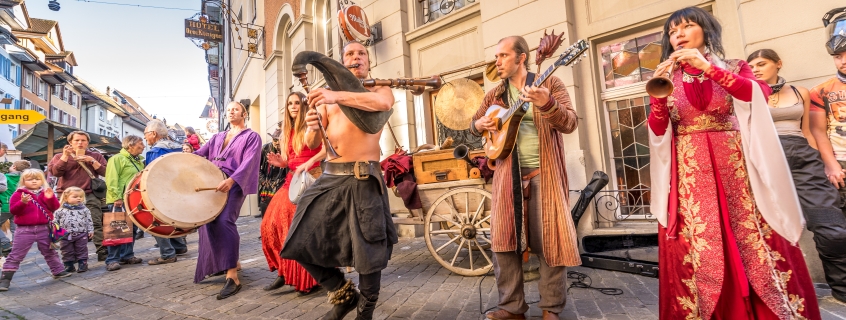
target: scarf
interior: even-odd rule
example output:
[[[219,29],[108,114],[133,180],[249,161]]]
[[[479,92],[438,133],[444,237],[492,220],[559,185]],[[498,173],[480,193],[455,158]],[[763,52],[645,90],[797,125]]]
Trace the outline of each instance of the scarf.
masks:
[[[775,95],[778,94],[785,84],[786,82],[784,78],[780,76],[778,76],[777,82],[778,83],[769,85],[772,90],[772,91],[771,95]]]
[[[846,74],[844,74],[838,71],[836,75],[836,76],[842,83],[846,84]]]
[[[84,203],[82,204],[74,205],[67,203],[63,203],[62,206],[67,209],[72,210],[81,210],[87,207],[85,205]]]

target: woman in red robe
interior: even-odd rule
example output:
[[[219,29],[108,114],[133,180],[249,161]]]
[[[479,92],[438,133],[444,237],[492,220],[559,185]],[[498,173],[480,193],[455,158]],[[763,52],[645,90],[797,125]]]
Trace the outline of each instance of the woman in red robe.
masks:
[[[652,210],[659,220],[659,293],[660,319],[819,319],[820,315],[814,289],[801,251],[795,244],[801,232],[803,221],[790,174],[785,161],[771,120],[760,115],[768,116],[765,99],[771,88],[765,83],[757,81],[745,61],[722,59],[721,26],[711,14],[696,6],[674,12],[664,26],[663,48],[665,61],[656,68],[655,75],[664,75],[673,68],[671,78],[675,88],[670,98],[652,98],[649,118],[652,184]]]
[[[279,254],[282,249],[297,207],[289,199],[289,187],[293,176],[298,175],[305,171],[309,171],[319,166],[319,161],[325,158],[325,151],[320,147],[310,150],[304,141],[304,134],[306,130],[305,119],[306,112],[302,109],[306,96],[299,92],[292,92],[287,98],[287,103],[283,128],[284,136],[279,138],[280,146],[279,150],[285,150],[286,154],[268,154],[268,163],[280,167],[288,167],[289,172],[284,184],[275,194],[268,205],[261,227],[261,235],[263,251],[271,271],[277,271],[278,275],[274,282],[263,289],[268,291],[277,289],[287,284],[295,287],[296,291],[303,295],[315,292],[319,284],[296,262],[292,260],[282,259]]]

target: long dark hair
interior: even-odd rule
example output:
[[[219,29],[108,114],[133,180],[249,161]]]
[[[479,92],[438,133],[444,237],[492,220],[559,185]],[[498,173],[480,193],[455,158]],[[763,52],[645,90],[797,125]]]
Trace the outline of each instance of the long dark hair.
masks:
[[[699,25],[703,31],[705,45],[709,49],[711,53],[716,55],[723,60],[724,56],[724,49],[721,40],[721,34],[722,28],[720,24],[712,14],[698,7],[687,7],[674,12],[667,20],[663,29],[663,34],[661,42],[662,48],[662,60],[666,60],[675,50],[670,42],[669,30],[671,26],[677,25],[685,21],[690,21]]]

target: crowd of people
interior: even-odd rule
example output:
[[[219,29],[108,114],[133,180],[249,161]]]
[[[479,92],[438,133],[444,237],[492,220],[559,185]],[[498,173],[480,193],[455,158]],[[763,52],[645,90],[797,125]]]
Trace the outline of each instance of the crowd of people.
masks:
[[[157,157],[172,152],[189,152],[168,136],[168,130],[165,124],[159,120],[152,120],[146,127],[143,138],[133,135],[124,136],[120,151],[107,159],[101,154],[88,148],[91,137],[83,131],[73,131],[66,136],[67,145],[49,161],[46,170],[42,171],[28,160],[14,161],[9,167],[9,172],[0,176],[0,223],[8,221],[14,238],[10,239],[0,231],[0,246],[6,259],[0,278],[0,291],[8,290],[12,278],[25,254],[35,242],[50,267],[54,278],[68,277],[75,272],[81,273],[88,271],[88,242],[93,242],[98,261],[105,261],[107,271],[118,271],[122,265],[143,263],[134,253],[134,241],[144,233],[132,237],[131,242],[114,246],[103,246],[103,212],[125,212],[124,193],[127,183],[148,164]],[[171,239],[155,237],[162,256],[147,262],[151,265],[176,262],[176,255],[187,254],[187,248],[184,238]],[[200,146],[195,131],[189,127],[185,145],[193,150],[193,145]],[[48,182],[47,176],[59,179],[51,186]],[[145,140],[150,149],[144,156]],[[103,177],[100,183],[93,180]],[[137,226],[133,226],[133,231],[138,231]]]

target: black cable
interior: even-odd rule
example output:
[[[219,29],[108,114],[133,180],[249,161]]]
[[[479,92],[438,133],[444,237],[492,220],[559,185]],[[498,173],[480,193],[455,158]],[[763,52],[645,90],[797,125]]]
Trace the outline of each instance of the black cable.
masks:
[[[621,295],[624,293],[623,290],[615,288],[601,288],[592,286],[592,279],[586,274],[575,271],[567,271],[567,279],[574,279],[574,280],[567,289],[568,293],[571,288],[576,288],[591,289],[596,290],[604,294],[609,295]],[[586,284],[585,280],[589,281]]]
[[[135,4],[123,3],[119,3],[99,1],[87,0],[75,0],[78,2],[85,2],[103,4],[117,5],[124,6],[128,6],[144,8],[162,9],[171,10],[194,11],[198,11],[198,9],[181,8],[167,7],[156,6],[146,5]]]

